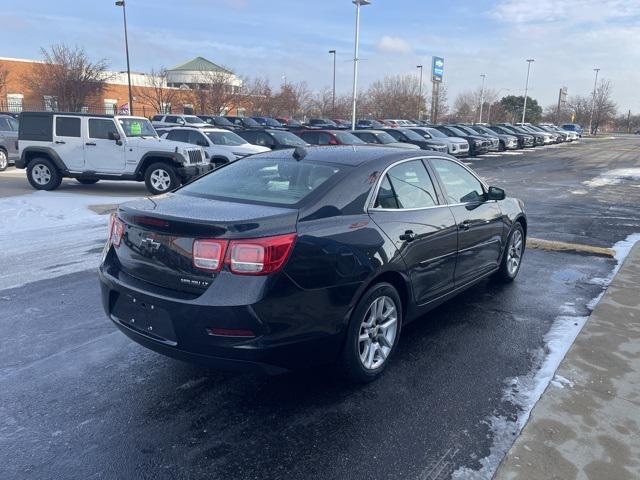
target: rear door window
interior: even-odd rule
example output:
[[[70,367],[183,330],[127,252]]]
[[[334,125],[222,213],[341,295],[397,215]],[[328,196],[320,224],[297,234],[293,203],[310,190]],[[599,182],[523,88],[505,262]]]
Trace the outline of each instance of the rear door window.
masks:
[[[404,162],[390,169],[386,176],[395,196],[395,201],[398,209],[411,209],[431,207],[438,205],[437,195],[432,181],[424,165],[421,160],[415,160]],[[392,202],[385,200],[388,204],[392,204]],[[378,201],[384,200],[380,197]]]
[[[63,137],[81,137],[81,119],[78,117],[65,117],[57,116],[55,123],[55,132],[56,136]]]
[[[209,146],[209,144],[206,139],[202,133],[196,130],[193,130],[189,132],[189,143],[200,146],[204,146],[205,147]]]
[[[169,140],[186,143],[189,143],[189,131],[185,130],[171,130],[167,135],[167,139]]]

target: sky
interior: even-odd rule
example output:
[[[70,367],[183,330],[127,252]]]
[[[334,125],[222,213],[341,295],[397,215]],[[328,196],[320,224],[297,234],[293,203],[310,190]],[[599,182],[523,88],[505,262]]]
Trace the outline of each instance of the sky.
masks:
[[[445,80],[451,105],[458,93],[480,87],[482,74],[486,74],[486,87],[507,94],[523,95],[527,69],[526,58],[535,58],[531,71],[529,94],[545,106],[557,103],[559,87],[566,86],[570,95],[589,94],[593,87],[595,67],[600,68],[600,77],[611,81],[618,110],[640,113],[640,0],[372,0],[372,4],[361,8],[361,56],[359,83],[363,87],[389,74],[417,74],[417,64],[425,65],[425,87],[430,89],[428,71],[433,55],[445,57]],[[245,77],[268,77],[273,84],[280,84],[284,75],[288,81],[306,81],[315,90],[330,86],[332,71],[331,49],[337,49],[337,91],[350,94],[352,84],[355,6],[348,0],[127,0],[131,69],[137,71],[174,66],[200,55]],[[83,46],[91,58],[107,58],[111,70],[126,69],[121,9],[111,0],[1,0],[0,56],[34,59],[41,58],[40,47],[61,43]]]

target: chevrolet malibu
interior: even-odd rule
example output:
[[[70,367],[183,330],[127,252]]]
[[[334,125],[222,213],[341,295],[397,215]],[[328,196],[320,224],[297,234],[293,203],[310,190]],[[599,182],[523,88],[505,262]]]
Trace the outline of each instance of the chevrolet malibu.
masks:
[[[103,306],[109,318],[122,332],[143,346],[175,358],[222,368],[263,370],[271,374],[318,364],[333,364],[352,381],[365,382],[378,378],[392,358],[404,326],[436,306],[487,277],[506,283],[515,279],[520,269],[528,226],[521,201],[507,197],[501,188],[488,186],[472,171],[447,154],[373,146],[339,146],[330,149],[315,147],[268,152],[230,163],[170,193],[121,205],[112,218],[99,272]]]

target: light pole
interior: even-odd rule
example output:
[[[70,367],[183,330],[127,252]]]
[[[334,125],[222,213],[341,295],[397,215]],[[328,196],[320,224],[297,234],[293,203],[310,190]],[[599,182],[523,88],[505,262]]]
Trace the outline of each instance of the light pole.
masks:
[[[128,87],[129,105],[129,114],[133,116],[133,100],[131,82],[131,76],[129,55],[128,42],[127,26],[126,15],[126,9],[125,0],[120,0],[115,2],[116,6],[122,7],[123,13],[124,24],[125,44],[126,55],[127,69]]]
[[[422,113],[423,99],[422,95],[423,87],[423,65],[419,65],[415,68],[418,68],[420,72],[419,81],[419,88],[418,109],[418,121],[422,120]]]
[[[482,77],[482,84],[481,89],[480,104],[479,115],[479,119],[478,123],[482,123],[483,106],[484,100],[484,89],[486,74],[481,74],[480,77]]]
[[[589,128],[589,133],[591,134],[593,133],[592,129],[592,125],[595,107],[596,94],[597,86],[597,81],[600,68],[594,68],[595,74],[595,78],[593,92],[592,101],[592,105],[590,117]]]
[[[329,54],[333,54],[333,68],[332,99],[332,113],[335,118],[335,110],[336,88],[336,51],[335,49],[333,50],[329,50]]]
[[[355,130],[356,124],[356,114],[357,92],[357,85],[359,54],[359,45],[360,23],[360,7],[371,4],[371,0],[351,0],[356,6],[356,18],[355,37],[354,60],[353,86],[352,99],[352,130]]]
[[[528,59],[526,60],[528,64],[526,81],[524,97],[524,101],[522,117],[522,123],[526,122],[525,121],[526,108],[528,91],[528,87],[530,71],[531,63],[535,61],[535,59]]]

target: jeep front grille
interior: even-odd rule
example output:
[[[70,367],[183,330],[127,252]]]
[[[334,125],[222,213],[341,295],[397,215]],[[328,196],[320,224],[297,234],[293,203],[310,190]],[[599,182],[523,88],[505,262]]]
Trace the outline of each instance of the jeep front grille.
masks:
[[[188,151],[189,159],[189,163],[192,164],[197,164],[202,163],[202,151],[198,149],[189,149]]]

